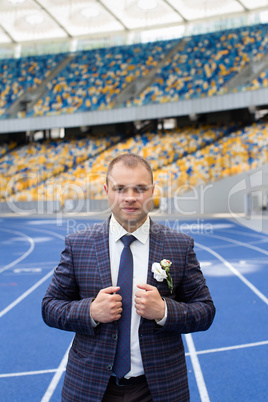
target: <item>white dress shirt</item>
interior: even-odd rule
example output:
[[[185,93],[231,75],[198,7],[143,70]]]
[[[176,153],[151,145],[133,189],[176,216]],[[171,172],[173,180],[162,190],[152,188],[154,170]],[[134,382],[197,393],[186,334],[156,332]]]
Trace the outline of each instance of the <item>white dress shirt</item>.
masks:
[[[136,312],[134,300],[135,298],[135,293],[138,291],[137,284],[142,284],[147,283],[148,264],[149,256],[149,239],[150,221],[148,217],[142,226],[141,226],[135,231],[131,233],[137,240],[132,243],[130,247],[133,257],[133,278],[132,301],[131,324],[131,371],[125,376],[126,378],[138,376],[144,374],[138,335],[138,331],[141,317]],[[119,268],[121,254],[124,246],[120,238],[128,233],[116,220],[112,214],[110,222],[109,235],[109,241],[110,263],[111,269],[112,285],[116,287]]]
[[[124,378],[128,378],[143,375],[144,373],[140,348],[138,332],[141,318],[136,312],[134,298],[135,300],[135,293],[138,291],[137,284],[143,284],[147,283],[148,266],[149,258],[149,243],[150,221],[148,216],[146,220],[138,229],[131,233],[137,240],[132,243],[130,247],[133,257],[133,278],[132,301],[131,324],[131,369]],[[116,287],[121,255],[124,246],[121,240],[121,237],[128,233],[117,221],[112,214],[110,221],[109,234],[109,249],[111,273],[112,285]],[[158,325],[164,325],[167,317],[167,305],[165,308],[165,316],[161,321],[157,321]],[[94,326],[98,325],[92,318],[92,325]]]

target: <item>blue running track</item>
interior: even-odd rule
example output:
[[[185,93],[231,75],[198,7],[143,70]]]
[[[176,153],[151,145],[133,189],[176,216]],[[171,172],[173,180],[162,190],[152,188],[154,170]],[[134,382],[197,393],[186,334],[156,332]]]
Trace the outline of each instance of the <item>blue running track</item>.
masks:
[[[215,320],[211,328],[207,332],[184,335],[184,339],[191,396],[191,402],[260,402],[268,400],[268,235],[263,233],[251,230],[227,220],[204,220],[178,223],[173,221],[161,222],[192,235],[195,240],[195,249],[217,309]],[[60,220],[25,217],[0,218],[1,257],[0,262],[0,402],[60,402],[68,349],[74,334],[47,327],[43,322],[41,316],[41,302],[64,246],[64,238],[67,233],[84,228],[95,223],[85,218]]]

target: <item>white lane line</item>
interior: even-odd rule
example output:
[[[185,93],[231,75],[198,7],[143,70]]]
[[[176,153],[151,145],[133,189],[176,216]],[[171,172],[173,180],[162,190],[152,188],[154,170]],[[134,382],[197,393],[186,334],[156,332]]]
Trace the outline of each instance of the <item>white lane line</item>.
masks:
[[[13,308],[19,303],[23,300],[36,289],[52,275],[54,271],[54,267],[47,275],[40,280],[34,285],[20,296],[2,311],[0,311],[0,318]],[[4,266],[5,270],[15,265],[23,259],[33,251],[34,245],[33,239],[29,238],[33,243],[33,246],[32,251],[28,250],[27,255],[25,255],[26,253],[21,257],[16,260],[12,263],[5,267]],[[43,232],[47,232],[59,238],[64,240],[66,238],[63,236],[48,230],[42,229],[37,229],[34,231]],[[2,229],[13,233],[20,234],[28,238],[28,236],[16,231],[11,230],[7,229]],[[0,269],[0,273],[2,272]]]
[[[41,261],[30,262],[26,264],[20,264],[20,267],[18,268],[24,268],[37,267],[41,266],[47,268],[49,264],[50,265],[57,266],[59,262],[59,260],[56,260],[52,261]]]
[[[68,355],[72,342],[71,342],[59,366],[56,372],[43,397],[41,401],[42,402],[49,402],[57,386],[64,371],[65,371],[68,358]]]
[[[229,230],[221,229],[218,231],[230,234],[237,234],[241,235],[245,237],[254,237],[260,240],[268,240],[268,236],[264,234],[260,234],[254,233],[245,232],[237,230]]]
[[[196,351],[197,355],[213,353],[222,352],[233,350],[242,349],[252,347],[263,346],[268,345],[268,340],[266,341],[262,341],[253,343],[237,345],[226,347],[211,349]],[[49,369],[45,370],[40,370],[24,372],[0,374],[0,378],[18,377],[22,376],[35,375],[47,374],[51,373],[55,373],[58,369]],[[186,356],[190,356],[190,355],[189,351],[185,353]]]
[[[193,367],[194,372],[198,388],[200,396],[202,402],[209,402],[210,400],[207,390],[206,386],[202,372],[195,347],[191,334],[186,334],[185,336],[189,352],[189,356],[190,356]]]
[[[252,347],[268,345],[268,341],[262,341],[260,342],[250,343],[248,344],[236,345],[228,347],[224,347],[220,348],[210,349],[198,351],[196,353],[197,355],[213,353],[219,352],[223,352],[232,350],[243,349]]]
[[[58,370],[56,369],[49,369],[47,370],[42,370],[34,371],[22,372],[12,373],[0,374],[0,378],[5,378],[16,377],[27,376],[36,375],[45,374],[54,373]]]
[[[65,236],[59,234],[50,230],[37,228],[31,228],[33,227],[29,228],[32,231],[38,232],[38,233],[42,232],[52,235],[61,239],[61,240],[65,240]]]
[[[261,292],[249,281],[235,268],[226,260],[219,254],[210,248],[196,242],[195,244],[199,247],[205,250],[216,257],[219,260],[229,269],[233,272],[234,276],[235,275],[247,286],[263,301],[264,301],[267,306],[268,304],[268,298]]]
[[[1,268],[0,269],[0,273],[1,273],[14,266],[23,260],[30,254],[31,254],[34,249],[34,242],[32,238],[21,232],[12,230],[6,229],[1,228],[2,231],[9,232],[20,236],[25,238],[30,244],[30,248],[21,256],[9,264]]]
[[[252,249],[263,254],[268,255],[268,251],[265,250],[259,247],[253,245],[247,242],[246,243],[242,242],[232,239],[229,238],[224,236],[214,235],[205,235],[208,237],[218,238],[218,239],[227,241],[231,243],[236,244],[240,246]]]
[[[52,270],[34,285],[25,292],[14,301],[5,308],[4,310],[0,311],[0,318],[4,316],[4,315],[18,304],[23,300],[35,290],[52,275],[54,271],[54,267],[53,270]]]

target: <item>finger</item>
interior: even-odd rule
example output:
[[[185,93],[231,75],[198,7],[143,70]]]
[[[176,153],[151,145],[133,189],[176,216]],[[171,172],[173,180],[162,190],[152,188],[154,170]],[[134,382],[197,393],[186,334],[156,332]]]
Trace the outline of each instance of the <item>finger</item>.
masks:
[[[139,310],[142,305],[141,303],[136,302],[135,305],[136,310]]]
[[[148,284],[139,284],[136,286],[140,289],[147,291],[151,291],[155,289],[155,287]]]
[[[143,309],[141,307],[137,306],[135,306],[136,310],[136,313],[141,316],[142,316],[143,312]]]
[[[135,296],[137,299],[142,297],[145,292],[143,291],[137,291],[135,294]]]
[[[116,310],[122,309],[122,302],[120,301],[116,301],[116,305],[115,303],[114,307]]]
[[[117,308],[116,313],[116,317],[119,317],[120,319],[123,310],[122,307],[118,307],[120,308]]]
[[[120,306],[115,306],[110,310],[115,314],[121,314],[122,310],[122,307]]]
[[[121,318],[121,314],[119,314],[115,315],[112,319],[112,321],[117,321]]]
[[[121,289],[120,288],[118,285],[117,287],[111,286],[112,287],[108,287],[101,290],[101,292],[108,294],[112,294],[117,292]]]
[[[113,296],[108,299],[108,300],[110,308],[114,310],[112,311],[118,311],[118,309],[122,307],[122,300],[121,296],[116,294],[117,295],[111,295]]]
[[[120,303],[120,305],[122,305],[121,300],[122,302],[122,296],[119,294],[113,294],[113,300],[118,303]]]

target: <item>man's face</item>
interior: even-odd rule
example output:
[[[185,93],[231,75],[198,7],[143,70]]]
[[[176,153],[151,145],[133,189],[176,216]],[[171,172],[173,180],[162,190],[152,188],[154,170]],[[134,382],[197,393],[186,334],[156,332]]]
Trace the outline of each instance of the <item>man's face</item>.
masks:
[[[104,185],[105,190],[108,198],[109,205],[116,219],[128,232],[132,232],[142,225],[146,219],[152,205],[152,199],[154,188],[149,171],[141,164],[139,164],[133,168],[126,167],[122,161],[115,164],[112,169],[108,178],[108,185]]]

